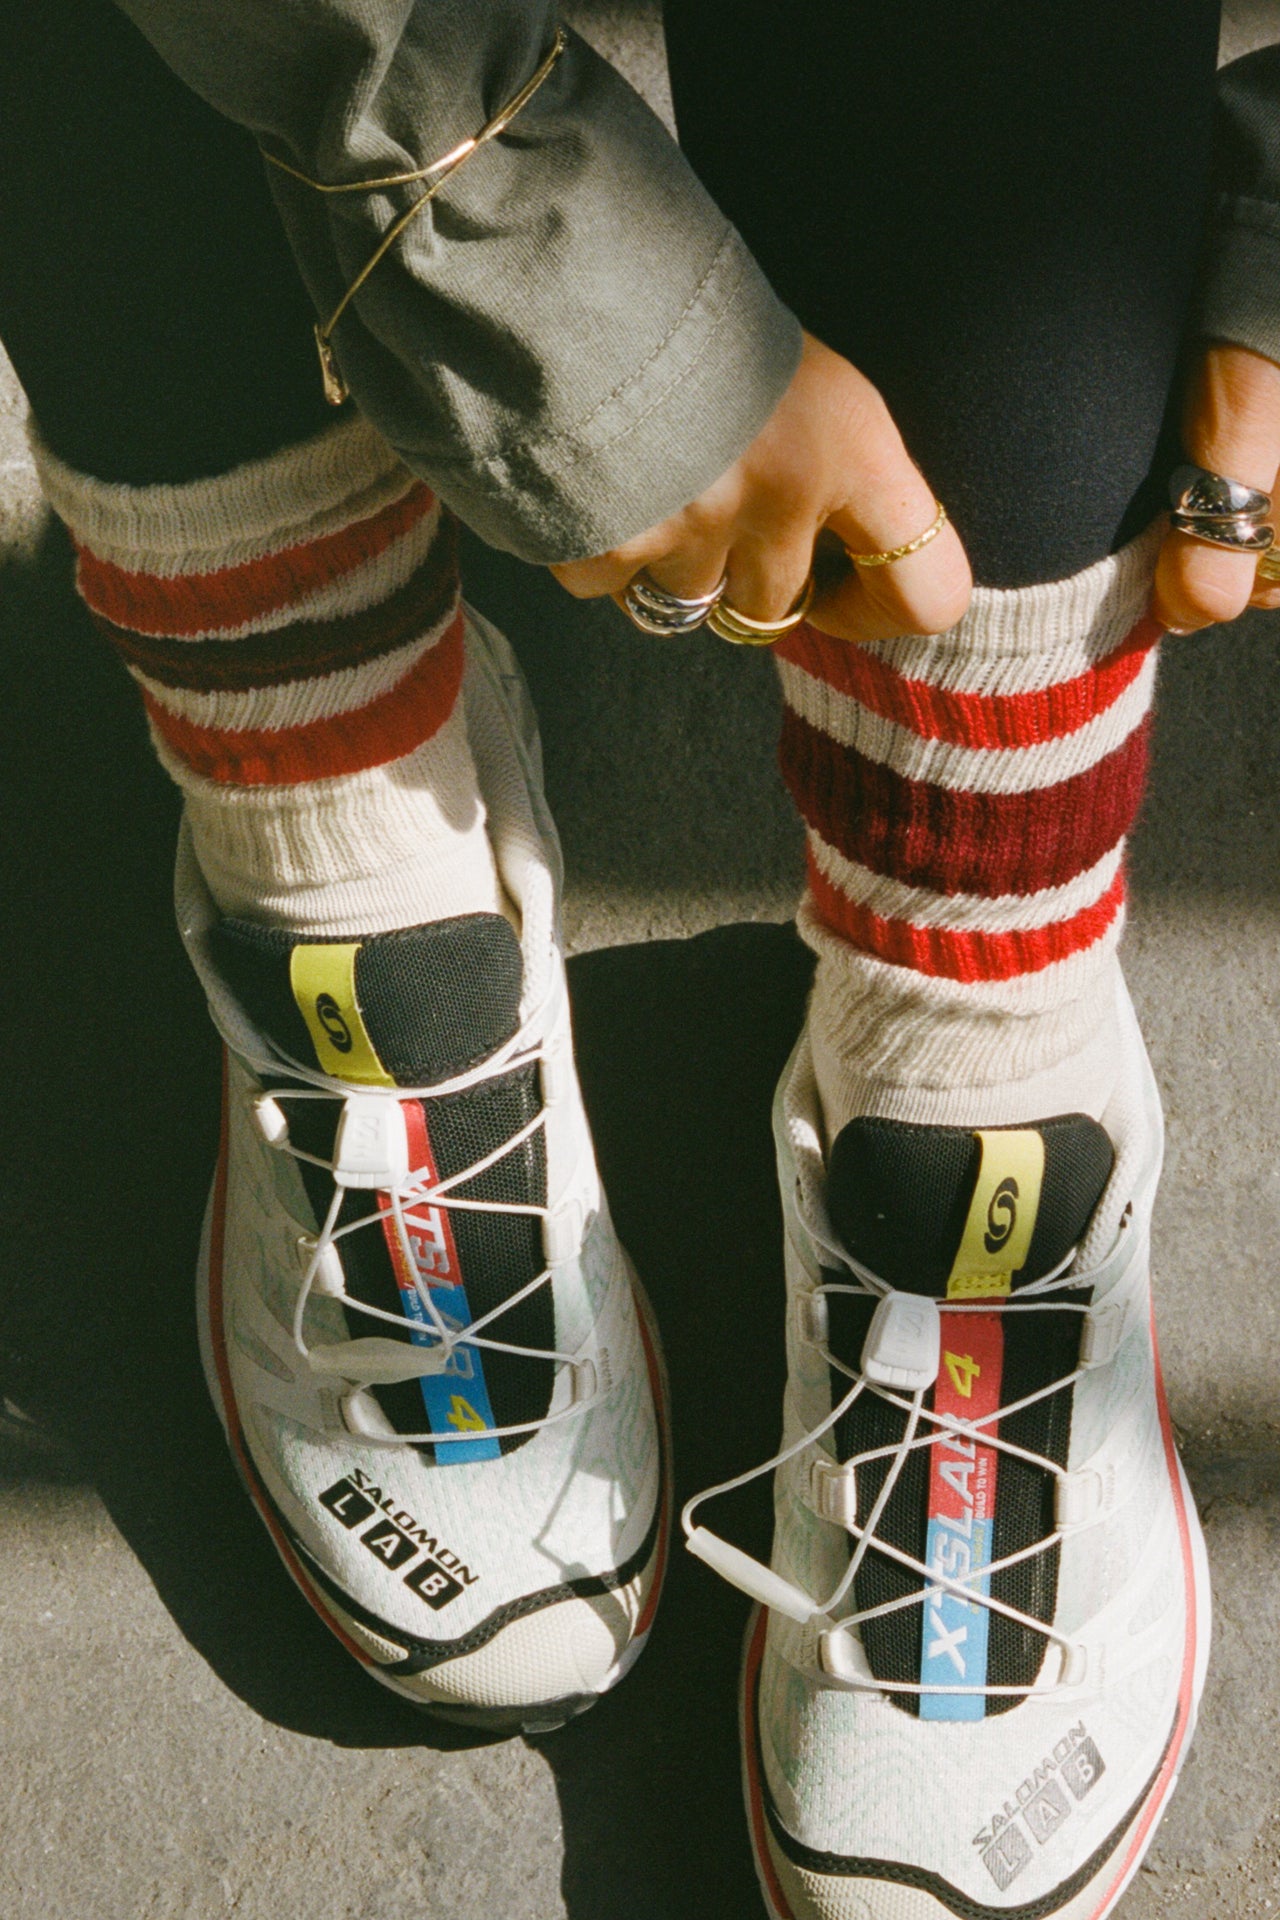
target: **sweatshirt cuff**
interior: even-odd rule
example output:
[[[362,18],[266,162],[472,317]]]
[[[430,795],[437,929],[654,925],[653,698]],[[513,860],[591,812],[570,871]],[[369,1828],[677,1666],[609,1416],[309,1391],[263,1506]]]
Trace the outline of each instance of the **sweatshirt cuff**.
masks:
[[[1204,336],[1242,346],[1280,364],[1280,205],[1270,201],[1241,196],[1223,200],[1216,230],[1211,239],[1197,320],[1197,331]]]
[[[455,466],[442,462],[436,446],[428,458],[403,442],[404,418],[374,419],[409,467],[423,475],[461,519],[490,544],[541,565],[589,557],[608,551],[675,513],[701,494],[736,461],[760,431],[791,382],[803,349],[800,324],[777,297],[737,232],[730,227],[674,325],[644,361],[577,422],[547,438],[509,444]]]

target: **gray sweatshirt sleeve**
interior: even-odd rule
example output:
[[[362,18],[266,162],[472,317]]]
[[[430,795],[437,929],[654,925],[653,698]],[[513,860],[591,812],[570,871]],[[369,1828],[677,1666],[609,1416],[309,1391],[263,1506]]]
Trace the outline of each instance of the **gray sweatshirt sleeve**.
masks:
[[[464,165],[377,267],[334,331],[335,354],[358,404],[403,456],[487,541],[538,562],[582,557],[614,546],[691,501],[741,454],[783,394],[799,357],[800,333],[739,238],[699,184],[664,127],[609,65],[574,36],[558,66],[509,130]],[[117,0],[178,75],[217,110],[248,128],[266,149],[325,183],[357,181],[427,165],[481,127],[534,73],[555,36],[552,0]],[[302,274],[326,319],[415,190],[323,196],[269,168],[271,185]]]
[[[1198,330],[1204,335],[1242,345],[1280,363],[1280,46],[1268,46],[1231,63],[1219,74],[1219,112],[1217,137],[1218,195],[1211,222]]]

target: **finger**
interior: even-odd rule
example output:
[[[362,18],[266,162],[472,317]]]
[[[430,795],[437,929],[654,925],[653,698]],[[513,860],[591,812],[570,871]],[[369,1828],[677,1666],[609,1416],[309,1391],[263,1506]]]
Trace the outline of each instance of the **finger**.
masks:
[[[578,561],[552,564],[549,570],[561,585],[576,598],[588,599],[610,595],[618,597],[634,576],[665,551],[666,542],[639,541],[601,555]]]
[[[691,541],[649,562],[644,571],[649,580],[664,591],[681,598],[698,598],[712,593],[726,576],[728,561],[728,542],[722,536],[712,541]]]
[[[1184,419],[1184,442],[1191,462],[1246,484],[1274,493],[1280,461],[1280,366],[1241,347],[1215,345],[1206,350],[1192,379]],[[1185,632],[1238,617],[1258,592],[1257,556],[1216,548],[1171,528],[1158,557],[1152,599],[1152,615],[1165,628]],[[1278,604],[1269,599],[1257,604]]]
[[[834,635],[854,641],[881,639],[907,633],[942,633],[957,624],[967,608],[972,588],[971,573],[963,545],[949,521],[925,547],[896,561],[872,569],[850,565],[849,571],[816,599],[810,617],[814,625]]]
[[[949,522],[916,553],[882,566],[855,568],[852,576],[823,598],[822,616],[851,628],[844,636],[853,639],[884,637],[889,633],[946,631],[963,616],[973,586],[967,558],[955,529]],[[829,515],[827,524],[851,554],[881,553],[912,542],[935,523],[939,504],[924,477],[914,465],[884,404],[877,394],[865,413],[858,461],[848,477],[846,497]]]
[[[728,555],[725,599],[732,610],[750,619],[764,622],[783,620],[797,606],[807,586],[813,562],[814,529],[792,530],[786,537],[767,541],[754,538],[738,540]]]

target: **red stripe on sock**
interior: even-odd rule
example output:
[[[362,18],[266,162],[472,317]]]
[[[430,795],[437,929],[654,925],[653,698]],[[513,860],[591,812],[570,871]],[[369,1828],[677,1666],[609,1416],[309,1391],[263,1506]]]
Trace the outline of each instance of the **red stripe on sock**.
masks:
[[[1097,863],[1129,830],[1140,804],[1148,761],[1149,715],[1114,752],[1081,773],[1052,785],[1022,793],[976,793],[911,779],[842,746],[786,708],[779,754],[784,778],[806,822],[841,854],[879,874],[941,893],[963,892],[988,897],[1032,893],[1063,884]]]
[[[923,974],[968,983],[1008,979],[1037,972],[1096,943],[1112,924],[1125,899],[1125,880],[1122,868],[1101,899],[1067,920],[1038,928],[999,933],[916,926],[908,922],[885,918],[850,900],[833,885],[809,856],[809,881],[817,911],[827,926],[864,953]]]
[[[423,483],[415,482],[404,496],[370,516],[326,535],[241,564],[208,572],[165,577],[122,569],[81,547],[78,551],[77,586],[90,609],[116,624],[144,634],[178,636],[233,630],[302,599],[382,554],[431,511],[436,496]]]
[[[306,680],[369,663],[425,634],[447,617],[457,596],[456,535],[450,520],[425,561],[404,586],[374,607],[328,621],[304,621],[231,640],[197,641],[138,635],[93,614],[96,626],[125,661],[162,686],[200,692],[245,692]]]
[[[775,646],[775,654],[880,716],[910,729],[920,737],[983,750],[1024,747],[1063,737],[1079,729],[1109,707],[1136,679],[1162,630],[1146,617],[1118,647],[1094,668],[1076,678],[1030,692],[1008,695],[951,691],[903,675],[872,650],[829,637],[804,624]]]
[[[223,730],[201,728],[165,709],[143,689],[150,720],[164,741],[194,772],[219,783],[248,786],[287,785],[354,773],[399,759],[433,736],[448,718],[456,702],[464,667],[463,618],[461,610],[444,636],[422,656],[395,686],[363,707],[300,726],[275,730]]]

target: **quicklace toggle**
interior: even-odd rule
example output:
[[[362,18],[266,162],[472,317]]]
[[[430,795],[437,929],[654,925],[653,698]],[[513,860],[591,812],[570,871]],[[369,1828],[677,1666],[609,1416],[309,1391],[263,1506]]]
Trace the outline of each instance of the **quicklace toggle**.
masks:
[[[252,1103],[253,1118],[261,1136],[268,1146],[278,1148],[283,1146],[288,1140],[289,1134],[288,1121],[280,1104],[272,1095],[263,1093],[256,1097]]]
[[[852,1529],[857,1515],[856,1478],[852,1463],[839,1464],[826,1458],[818,1458],[812,1464],[810,1478],[810,1506],[819,1517],[845,1529]]]
[[[941,1359],[941,1327],[938,1303],[927,1296],[890,1291],[881,1298],[872,1317],[862,1348],[861,1369],[868,1382],[914,1394],[926,1391],[937,1380]]]
[[[326,1242],[317,1255],[318,1241],[310,1235],[304,1234],[298,1237],[297,1250],[304,1277],[308,1270],[312,1271],[311,1292],[330,1298],[342,1298],[345,1294],[345,1276],[341,1258],[337,1248],[330,1240]]]
[[[766,1607],[802,1624],[807,1624],[817,1610],[811,1597],[795,1585],[704,1527],[696,1527],[685,1538],[688,1550],[737,1588]]]
[[[345,1188],[391,1190],[403,1186],[409,1177],[410,1163],[406,1122],[399,1096],[394,1092],[362,1091],[346,1095],[337,1131],[333,1169],[335,1183]]]

